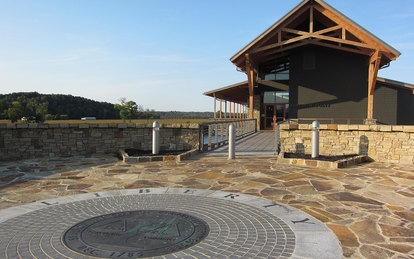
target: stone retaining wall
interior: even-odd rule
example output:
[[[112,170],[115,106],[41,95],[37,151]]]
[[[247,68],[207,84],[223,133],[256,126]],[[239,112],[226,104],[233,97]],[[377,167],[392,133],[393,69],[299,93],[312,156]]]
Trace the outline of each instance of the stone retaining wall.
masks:
[[[0,161],[4,161],[37,157],[48,157],[86,155],[98,153],[116,153],[119,149],[134,148],[144,150],[151,150],[152,146],[152,124],[130,124],[126,123],[118,124],[97,124],[91,123],[69,124],[15,124],[0,124]],[[199,124],[160,124],[160,150],[186,150],[197,148],[199,144]]]
[[[320,124],[320,155],[332,155],[359,154],[368,155],[369,158],[375,161],[381,162],[407,164],[414,165],[414,126],[376,125],[350,125]],[[312,125],[308,124],[292,124],[284,124],[280,125],[281,148],[283,152],[297,152],[310,154],[312,151]]]

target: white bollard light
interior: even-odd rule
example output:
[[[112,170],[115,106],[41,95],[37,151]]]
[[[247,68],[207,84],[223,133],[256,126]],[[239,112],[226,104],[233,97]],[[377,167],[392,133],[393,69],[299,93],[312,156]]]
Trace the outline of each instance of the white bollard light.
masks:
[[[319,129],[320,125],[319,121],[313,121],[312,126],[312,158],[316,158],[319,157]]]
[[[159,154],[159,148],[160,150],[159,141],[159,133],[160,127],[158,122],[156,121],[154,121],[153,124],[153,130],[152,147],[152,154],[156,155]]]
[[[228,143],[229,143],[228,155],[228,159],[234,159],[235,157],[235,138],[236,136],[235,127],[232,123],[230,126],[229,124],[229,139]]]

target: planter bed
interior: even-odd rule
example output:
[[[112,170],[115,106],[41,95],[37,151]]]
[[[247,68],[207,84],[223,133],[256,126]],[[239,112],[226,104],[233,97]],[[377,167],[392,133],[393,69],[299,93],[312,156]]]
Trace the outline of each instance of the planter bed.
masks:
[[[160,153],[154,156],[151,151],[145,151],[130,149],[125,150],[120,150],[119,152],[121,159],[125,162],[140,162],[163,161],[181,161],[198,153],[198,149],[195,149],[187,151],[160,151]]]
[[[287,153],[281,152],[278,156],[278,163],[284,164],[288,164],[302,166],[310,166],[322,168],[342,168],[347,167],[351,165],[362,163],[368,161],[368,157],[365,155],[350,155],[328,156],[320,156],[317,158],[311,158],[311,154],[293,153]]]

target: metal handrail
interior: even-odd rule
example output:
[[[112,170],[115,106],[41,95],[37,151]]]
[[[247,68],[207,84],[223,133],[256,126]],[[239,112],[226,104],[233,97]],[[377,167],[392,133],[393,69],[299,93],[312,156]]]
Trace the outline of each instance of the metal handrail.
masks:
[[[236,139],[244,137],[253,133],[257,131],[257,119],[234,119],[232,120],[220,120],[209,122],[201,123],[199,127],[199,147],[200,151],[205,151],[210,150],[228,143],[229,133],[229,126],[234,125],[236,129]]]

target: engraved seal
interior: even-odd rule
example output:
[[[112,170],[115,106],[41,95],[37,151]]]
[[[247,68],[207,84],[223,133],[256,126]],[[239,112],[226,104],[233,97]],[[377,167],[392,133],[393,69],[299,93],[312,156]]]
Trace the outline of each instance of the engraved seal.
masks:
[[[208,224],[202,220],[193,216],[186,214],[172,211],[150,210],[143,210],[139,211],[133,211],[119,212],[100,216],[88,219],[73,226],[63,233],[61,239],[63,244],[73,251],[82,254],[95,257],[112,258],[139,258],[163,255],[168,254],[185,249],[198,243],[208,235],[209,231]]]

